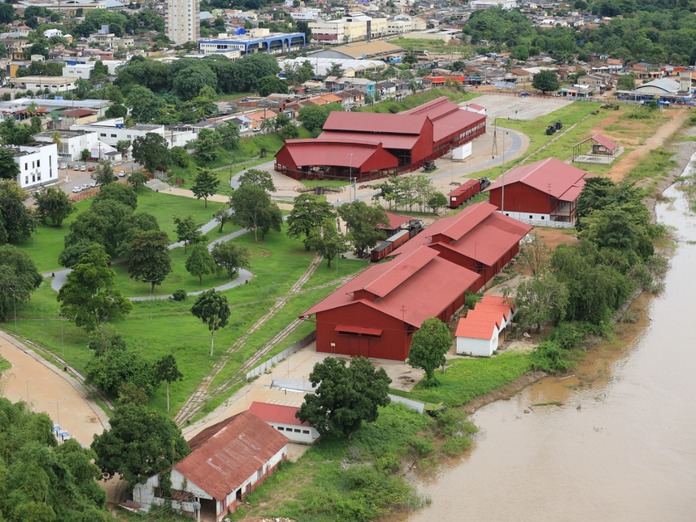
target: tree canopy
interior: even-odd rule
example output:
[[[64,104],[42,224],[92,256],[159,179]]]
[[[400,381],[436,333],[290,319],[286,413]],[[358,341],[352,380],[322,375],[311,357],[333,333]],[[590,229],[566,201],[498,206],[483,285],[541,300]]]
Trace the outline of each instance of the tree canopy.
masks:
[[[31,213],[24,203],[29,196],[19,185],[15,180],[0,180],[0,244],[9,243],[16,243],[29,238],[33,232],[34,227]]]
[[[363,422],[374,422],[378,417],[378,407],[385,406],[390,402],[388,395],[391,380],[383,369],[375,369],[369,360],[361,357],[352,359],[349,366],[345,360],[328,357],[316,364],[310,374],[309,379],[316,393],[305,395],[305,400],[297,414],[298,419],[311,423],[321,435],[331,435],[350,438],[361,426]]]
[[[131,484],[144,482],[149,477],[172,466],[188,454],[190,450],[179,429],[172,421],[154,410],[131,404],[123,404],[116,408],[110,420],[111,428],[100,435],[96,435],[91,447],[96,454],[96,464],[101,470],[103,478],[109,478],[118,474]]]
[[[32,292],[39,287],[43,279],[38,272],[35,264],[25,252],[11,245],[0,245],[0,319],[6,320],[15,313],[17,309],[30,300]]]
[[[426,374],[424,385],[429,386],[434,386],[439,384],[434,372],[437,367],[442,366],[446,363],[445,355],[452,346],[452,337],[446,324],[436,318],[431,318],[425,320],[417,331],[413,335],[408,360],[408,364],[414,367],[423,369]]]
[[[270,197],[266,191],[262,186],[249,184],[242,184],[238,189],[234,191],[230,197],[230,206],[234,212],[232,216],[232,222],[238,225],[249,229],[253,231],[255,241],[258,241],[258,232],[262,231],[262,237],[271,230],[280,231],[282,224],[282,214],[278,206],[271,201]]]
[[[198,167],[196,175],[191,189],[194,195],[198,199],[204,199],[206,209],[208,198],[216,193],[220,184],[220,181],[210,169]]]
[[[92,461],[95,455],[91,450],[82,448],[78,442],[70,439],[59,445],[52,432],[52,420],[44,413],[33,413],[24,402],[14,404],[4,398],[0,398],[0,439],[3,443],[3,449],[0,453],[0,469],[2,473],[2,494],[0,498],[0,519],[10,521],[34,521],[87,520],[97,522],[105,522],[115,520],[105,508],[106,495],[96,482],[100,475],[99,469]]]
[[[322,224],[328,218],[335,218],[335,214],[331,205],[323,199],[309,193],[302,193],[294,199],[293,207],[287,218],[287,236],[299,239],[302,238],[306,249],[310,249],[309,241],[310,233]]]
[[[548,70],[542,70],[534,75],[532,83],[533,87],[541,91],[545,94],[551,91],[557,91],[560,87],[560,82],[556,73],[556,72]]]
[[[64,219],[76,210],[75,209],[67,194],[63,191],[54,187],[47,187],[33,195],[37,205],[36,212],[38,217],[45,225],[49,222],[55,226],[60,227]]]
[[[145,282],[150,284],[150,291],[154,292],[155,286],[161,285],[172,270],[171,259],[168,248],[169,242],[166,232],[155,230],[150,230],[139,233],[126,245],[128,269],[129,276],[136,280]]]
[[[338,214],[345,221],[348,231],[347,237],[352,243],[359,256],[362,256],[368,248],[374,247],[378,241],[384,239],[385,235],[383,231],[378,228],[379,225],[388,225],[389,221],[383,208],[378,206],[369,206],[360,200],[342,205],[338,209]]]
[[[217,330],[226,326],[231,313],[228,303],[227,298],[223,295],[212,289],[204,292],[198,296],[191,310],[192,314],[207,326],[211,334],[211,344],[210,357],[214,352],[214,335]]]

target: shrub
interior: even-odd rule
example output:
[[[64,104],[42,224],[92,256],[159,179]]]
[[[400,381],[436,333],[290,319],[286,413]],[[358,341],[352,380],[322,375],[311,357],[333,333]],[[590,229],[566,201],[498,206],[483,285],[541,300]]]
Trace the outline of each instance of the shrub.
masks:
[[[578,347],[584,338],[587,331],[583,323],[563,322],[556,328],[550,336],[549,339],[557,344],[561,349],[568,350]]]
[[[569,351],[562,349],[556,341],[546,340],[539,344],[537,348],[533,351],[531,356],[532,366],[535,370],[539,370],[551,373],[559,373],[564,372],[571,368],[573,362]]]
[[[469,309],[473,309],[476,303],[480,302],[482,298],[482,295],[478,293],[466,293],[465,298],[465,306]]]
[[[443,453],[449,456],[456,456],[460,454],[471,447],[471,438],[464,436],[455,436],[447,439],[443,444],[441,449]]]
[[[463,435],[467,435],[475,433],[478,431],[475,425],[468,420],[464,412],[456,409],[449,408],[437,413],[436,417],[437,421],[436,428],[438,434],[449,437]]]
[[[422,457],[432,454],[435,450],[434,446],[431,440],[427,439],[422,439],[418,438],[411,441],[410,444],[411,448],[413,449],[417,456]]]
[[[173,292],[172,299],[176,301],[185,301],[187,297],[187,293],[185,289],[180,289]]]

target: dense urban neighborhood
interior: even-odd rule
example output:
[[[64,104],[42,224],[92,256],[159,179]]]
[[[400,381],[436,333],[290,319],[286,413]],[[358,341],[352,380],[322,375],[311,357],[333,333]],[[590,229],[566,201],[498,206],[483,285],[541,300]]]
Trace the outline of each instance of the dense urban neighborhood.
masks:
[[[0,461],[0,519],[11,521],[114,520],[385,520],[435,508],[417,482],[470,450],[478,429],[467,417],[481,405],[511,395],[545,375],[570,376],[595,343],[613,338],[621,324],[635,322],[632,305],[640,295],[658,294],[667,271],[670,230],[655,220],[654,203],[675,179],[687,180],[696,132],[696,3],[690,0],[528,2],[520,0],[435,1],[189,0],[126,2],[119,0],[22,0],[0,4]]]

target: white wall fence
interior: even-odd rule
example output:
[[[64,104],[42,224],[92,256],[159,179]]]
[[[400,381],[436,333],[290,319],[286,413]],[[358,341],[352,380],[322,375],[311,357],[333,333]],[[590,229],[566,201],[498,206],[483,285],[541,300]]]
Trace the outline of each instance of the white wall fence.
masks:
[[[271,369],[271,368],[291,355],[299,351],[311,343],[316,340],[316,331],[314,331],[281,352],[262,364],[251,370],[246,375],[247,380],[260,375]]]
[[[410,409],[414,410],[421,414],[425,411],[425,404],[418,401],[411,400],[409,399],[391,394],[389,394],[389,398],[390,398],[392,402],[401,404],[405,406]]]

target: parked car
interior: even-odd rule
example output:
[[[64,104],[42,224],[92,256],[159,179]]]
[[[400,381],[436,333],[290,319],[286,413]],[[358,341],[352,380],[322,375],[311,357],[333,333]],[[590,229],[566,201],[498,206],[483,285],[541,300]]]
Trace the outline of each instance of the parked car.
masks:
[[[96,181],[93,181],[90,183],[90,187],[93,188],[97,186],[97,182]]]
[[[94,166],[89,166],[87,169],[87,171],[92,172],[96,169],[95,168]]]
[[[529,96],[529,93],[526,91],[521,91],[519,94],[519,96],[524,97]]]
[[[122,170],[120,170],[117,172],[117,176],[120,178],[126,177],[126,172]]]
[[[77,186],[72,189],[73,194],[74,193],[78,193],[81,192],[81,187]]]
[[[82,171],[86,171],[87,169],[88,168],[84,165],[80,166],[79,170]]]
[[[59,169],[66,169],[67,167],[67,165],[65,164],[59,164]]]

